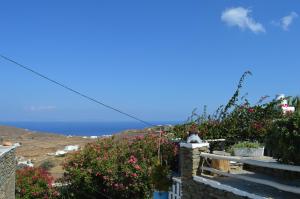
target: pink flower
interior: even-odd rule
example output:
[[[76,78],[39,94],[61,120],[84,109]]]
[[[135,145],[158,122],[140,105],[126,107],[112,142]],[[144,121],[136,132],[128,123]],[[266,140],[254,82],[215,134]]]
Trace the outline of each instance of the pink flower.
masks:
[[[131,176],[133,177],[137,177],[138,175],[136,173],[132,173]]]
[[[137,158],[135,156],[131,155],[129,161],[128,159],[128,163],[135,164],[137,162]]]
[[[263,127],[261,123],[257,122],[256,121],[253,125],[253,129],[254,128],[257,130],[263,129],[261,128]]]
[[[141,167],[139,165],[135,165],[134,168],[137,170],[141,170]]]
[[[55,191],[53,194],[55,195],[53,196],[59,196],[60,195],[59,192]]]
[[[143,138],[143,136],[139,135],[140,136],[136,136],[135,139],[140,140],[144,139]]]
[[[115,183],[113,186],[116,188],[120,187],[119,186],[119,184]]]
[[[248,111],[248,112],[253,113],[254,111],[254,109],[253,108],[249,108]]]

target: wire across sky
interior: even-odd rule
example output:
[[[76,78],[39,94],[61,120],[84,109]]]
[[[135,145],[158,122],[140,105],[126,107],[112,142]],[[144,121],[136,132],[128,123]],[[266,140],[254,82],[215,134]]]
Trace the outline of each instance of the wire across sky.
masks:
[[[27,71],[31,72],[31,73],[40,77],[54,84],[63,88],[80,96],[88,100],[97,104],[105,107],[119,113],[137,121],[138,121],[148,126],[156,126],[131,114],[125,112],[119,109],[102,102],[94,98],[80,92],[70,87],[51,78],[34,70],[30,67],[24,65],[12,59],[0,54],[0,57],[5,60],[16,65],[17,66],[26,70]]]

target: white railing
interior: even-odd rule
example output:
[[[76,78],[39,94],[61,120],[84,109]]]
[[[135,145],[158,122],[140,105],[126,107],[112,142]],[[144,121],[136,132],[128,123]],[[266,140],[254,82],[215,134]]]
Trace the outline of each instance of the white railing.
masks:
[[[284,184],[267,179],[262,179],[255,176],[252,177],[244,175],[240,175],[236,173],[225,172],[214,168],[207,167],[202,165],[201,168],[202,171],[206,171],[220,175],[234,178],[247,181],[265,185],[273,187],[282,191],[285,191],[293,193],[300,194],[300,187],[297,187]],[[206,153],[201,153],[200,156],[205,159],[210,158],[208,159],[222,160],[233,161],[247,164],[262,167],[283,170],[295,172],[300,172],[300,166],[296,166],[267,162],[240,157],[219,155]]]
[[[204,141],[208,142],[224,142],[227,140],[225,139],[208,139]]]
[[[173,183],[169,192],[169,197],[167,198],[172,199],[181,199],[182,194],[181,179],[179,178],[173,177]]]

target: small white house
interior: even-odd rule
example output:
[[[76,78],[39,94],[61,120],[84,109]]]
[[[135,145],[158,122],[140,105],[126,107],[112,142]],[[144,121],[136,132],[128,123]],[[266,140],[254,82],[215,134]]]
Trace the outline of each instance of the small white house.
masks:
[[[55,156],[62,156],[66,154],[67,152],[63,150],[59,150],[55,152]]]
[[[75,151],[79,150],[79,145],[67,145],[69,146],[65,146],[64,151]]]
[[[108,135],[104,134],[106,135],[102,135],[102,137],[111,137],[113,135],[106,134]]]
[[[295,107],[290,106],[289,107],[288,102],[284,94],[281,94],[277,96],[277,100],[280,100],[281,101],[280,106],[284,114],[291,112],[294,112],[295,111]]]
[[[21,161],[18,161],[18,165],[20,166],[23,165],[27,167],[32,167],[35,165],[30,161],[32,160],[25,160]]]

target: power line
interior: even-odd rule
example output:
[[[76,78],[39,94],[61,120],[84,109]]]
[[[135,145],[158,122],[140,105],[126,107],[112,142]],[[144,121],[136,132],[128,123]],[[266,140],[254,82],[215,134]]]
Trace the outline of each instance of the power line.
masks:
[[[19,67],[24,69],[36,75],[53,83],[82,97],[88,100],[98,104],[112,110],[124,115],[128,117],[138,121],[142,123],[150,126],[154,126],[154,125],[135,116],[131,114],[129,114],[119,109],[106,104],[98,100],[80,92],[55,80],[44,75],[32,69],[31,68],[17,62],[12,59],[7,57],[0,54],[0,57],[7,61],[12,63],[18,66]]]

